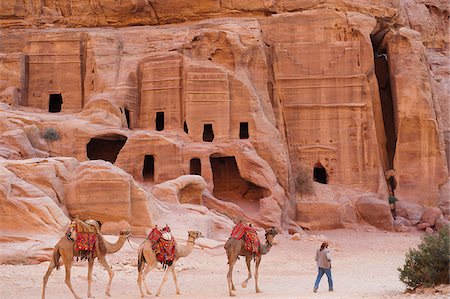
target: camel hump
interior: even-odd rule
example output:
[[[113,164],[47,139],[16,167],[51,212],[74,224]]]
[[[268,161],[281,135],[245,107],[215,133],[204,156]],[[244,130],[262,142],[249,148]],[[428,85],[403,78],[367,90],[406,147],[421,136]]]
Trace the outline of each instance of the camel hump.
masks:
[[[99,224],[96,220],[90,219],[83,221],[76,218],[75,221],[77,225],[77,231],[80,233],[100,233],[100,228]]]

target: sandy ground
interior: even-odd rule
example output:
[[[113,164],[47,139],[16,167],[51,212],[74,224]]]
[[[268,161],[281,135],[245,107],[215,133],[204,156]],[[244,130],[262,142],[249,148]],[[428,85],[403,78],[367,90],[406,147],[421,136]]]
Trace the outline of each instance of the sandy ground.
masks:
[[[312,232],[298,241],[291,240],[291,235],[277,235],[277,243],[269,253],[263,257],[260,268],[260,286],[264,293],[256,294],[254,290],[254,279],[250,280],[248,287],[244,289],[240,285],[247,275],[245,263],[241,258],[235,268],[234,278],[238,298],[256,298],[260,299],[281,298],[447,298],[448,294],[404,294],[404,285],[399,281],[397,268],[403,265],[406,251],[420,242],[421,233],[397,233],[380,231],[372,228],[361,228],[357,230],[348,229]],[[220,298],[229,298],[226,284],[227,262],[222,247],[205,251],[195,247],[190,256],[179,260],[177,266],[181,295],[176,295],[174,285],[171,276],[164,287],[161,298],[193,298],[197,299]],[[48,266],[48,262],[37,265],[0,265],[0,298],[40,298],[42,278]],[[113,281],[111,293],[113,298],[141,298],[136,282],[137,272],[135,265],[137,253],[127,242],[123,249],[117,253],[107,257],[116,274]],[[312,290],[317,271],[314,259],[315,251],[324,237],[330,242],[333,256],[333,275],[335,288],[335,292],[328,292],[326,276],[323,277],[318,293],[313,293]],[[47,289],[47,298],[74,298],[64,283],[64,270],[55,270],[50,277]],[[72,269],[72,283],[79,296],[87,298],[87,265],[79,262]],[[107,272],[96,263],[94,270],[93,295],[97,298],[105,298],[104,292],[107,281]],[[153,293],[157,290],[163,274],[162,270],[155,270],[146,276]],[[140,243],[143,239],[132,239],[135,248]],[[146,295],[147,299],[156,296]]]

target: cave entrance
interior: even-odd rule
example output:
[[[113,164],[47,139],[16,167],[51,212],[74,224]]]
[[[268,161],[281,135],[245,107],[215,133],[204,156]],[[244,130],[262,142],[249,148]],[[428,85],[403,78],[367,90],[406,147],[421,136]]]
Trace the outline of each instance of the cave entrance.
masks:
[[[106,135],[104,136],[100,136],[95,138],[91,138],[86,148],[87,150],[87,157],[91,160],[97,160],[99,159],[111,162],[111,163],[115,163],[115,162],[120,151],[126,143],[127,139],[125,136],[119,135]]]
[[[144,161],[143,172],[142,171],[143,179],[144,181],[153,182],[154,180],[154,159],[153,155],[145,155]]]
[[[249,138],[248,123],[249,122],[241,122],[240,125],[239,138],[242,139],[247,139]]]
[[[396,119],[395,115],[396,111],[394,99],[392,95],[389,71],[389,58],[385,47],[382,42],[385,32],[384,31],[371,35],[372,47],[373,45],[375,73],[378,82],[378,86],[381,104],[383,120],[386,138],[386,143],[387,165],[388,169],[393,169],[394,167],[393,163],[396,147],[397,138]]]
[[[63,102],[61,93],[57,94],[50,94],[49,97],[49,109],[48,111],[52,113],[56,113],[61,111],[62,105]]]
[[[314,165],[313,176],[313,180],[319,183],[326,184],[328,183],[328,175],[326,170],[321,163],[320,164],[319,162]]]
[[[203,141],[208,142],[212,142],[214,139],[214,135],[213,128],[212,124],[204,124],[203,137]]]
[[[156,131],[163,131],[164,129],[164,112],[156,112],[156,121],[155,119],[156,125]]]
[[[185,120],[183,124],[183,129],[186,134],[188,134],[189,133],[188,126]]]
[[[210,158],[211,167],[212,167],[214,187],[213,192],[214,196],[222,200],[232,202],[241,207],[245,212],[252,213],[257,213],[259,210],[259,200],[264,197],[265,189],[245,180],[240,174],[237,165],[237,164],[234,156],[218,157],[212,155]]]
[[[201,175],[201,162],[199,158],[194,158],[190,160],[190,174],[195,175]]]
[[[124,111],[126,119],[127,125],[128,128],[131,129],[133,128],[130,125],[130,111],[126,108],[125,107]]]

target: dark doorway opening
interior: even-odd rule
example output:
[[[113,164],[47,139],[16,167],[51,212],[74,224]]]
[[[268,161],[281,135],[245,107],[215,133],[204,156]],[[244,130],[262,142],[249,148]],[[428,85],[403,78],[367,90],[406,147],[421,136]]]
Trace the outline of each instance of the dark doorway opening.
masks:
[[[214,196],[222,200],[233,202],[241,207],[245,212],[252,213],[257,213],[259,210],[259,200],[264,197],[267,190],[248,181],[241,177],[235,158],[234,156],[224,157],[215,157],[214,155],[210,157],[210,161],[213,173],[214,190],[213,188]]]
[[[203,137],[203,141],[208,142],[212,142],[214,139],[214,135],[213,128],[212,124],[204,124]]]
[[[157,131],[161,131],[164,130],[164,112],[156,112],[156,129]]]
[[[127,123],[127,127],[130,129],[132,129],[130,125],[130,112],[126,107],[124,110]]]
[[[239,138],[242,139],[247,139],[249,138],[248,123],[249,122],[241,122],[240,125]]]
[[[201,162],[199,158],[194,158],[190,160],[190,174],[195,175],[201,175]]]
[[[389,170],[394,168],[393,162],[396,148],[397,137],[396,120],[396,110],[394,100],[391,89],[389,70],[389,58],[385,47],[382,42],[385,33],[383,31],[377,34],[371,35],[371,39],[374,53],[374,63],[376,76],[378,83],[379,92],[381,104],[383,120],[386,138],[387,166]]]
[[[103,136],[92,138],[87,145],[86,150],[87,148],[87,155],[90,160],[97,160],[99,159],[111,162],[111,163],[115,163],[115,162],[120,151],[125,144],[127,140],[126,136],[118,135],[111,135],[109,136]]]
[[[153,155],[145,155],[143,171],[143,180],[153,182],[154,180],[154,159]]]
[[[187,135],[189,132],[188,127],[186,121],[184,121],[183,128],[184,131]]]
[[[54,113],[60,112],[61,111],[63,100],[62,102],[62,97],[61,93],[57,94],[50,94],[49,97],[49,112]]]
[[[320,183],[325,184],[327,184],[328,180],[328,175],[325,168],[323,167],[321,163],[316,163],[314,167],[313,174],[313,180]]]

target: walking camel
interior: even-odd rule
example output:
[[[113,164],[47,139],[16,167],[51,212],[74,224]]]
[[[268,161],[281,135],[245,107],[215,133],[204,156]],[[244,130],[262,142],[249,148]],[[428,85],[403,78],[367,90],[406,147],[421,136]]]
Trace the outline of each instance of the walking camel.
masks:
[[[99,226],[96,221],[90,220],[92,224],[96,226],[97,230],[97,241],[95,250],[92,257],[88,261],[88,297],[92,298],[91,288],[92,278],[92,272],[95,258],[98,258],[99,262],[107,271],[109,275],[109,280],[105,294],[110,297],[110,290],[114,272],[106,261],[105,256],[119,251],[123,246],[131,231],[121,231],[118,239],[115,244],[108,243],[99,232]],[[62,257],[65,268],[65,282],[76,299],[81,299],[75,292],[72,287],[71,280],[71,269],[74,256],[78,256],[78,250],[75,241],[69,240],[68,236],[63,236],[59,241],[54,248],[52,258],[48,269],[43,279],[42,299],[45,299],[45,289],[50,275],[54,268],[60,269],[59,258]]]
[[[137,281],[141,293],[141,297],[145,297],[142,287],[142,281],[144,285],[147,293],[147,294],[151,294],[150,288],[148,287],[144,277],[157,265],[157,260],[155,252],[152,249],[151,241],[147,238],[140,246],[138,252],[138,277]],[[180,294],[177,277],[175,269],[175,264],[179,258],[188,256],[192,251],[194,246],[195,240],[203,236],[201,232],[197,231],[188,231],[188,239],[186,245],[179,245],[176,242],[175,249],[175,256],[172,264],[166,269],[161,283],[155,296],[160,296],[162,289],[163,285],[167,280],[168,273],[171,272],[176,286],[176,293]]]
[[[226,241],[225,248],[228,259],[229,270],[227,275],[227,279],[229,291],[229,296],[235,296],[234,290],[236,290],[234,284],[232,280],[232,274],[234,266],[239,256],[244,256],[246,259],[246,263],[248,271],[248,275],[247,279],[242,282],[242,287],[246,289],[248,281],[252,278],[251,269],[251,261],[254,257],[255,261],[255,272],[254,276],[255,280],[255,285],[256,293],[260,293],[263,292],[259,289],[258,282],[258,269],[261,261],[262,255],[267,254],[270,250],[272,246],[274,237],[278,234],[277,228],[272,227],[267,229],[265,235],[266,243],[261,245],[259,249],[259,254],[253,255],[253,253],[245,249],[244,244],[244,238],[239,240],[231,237]]]

